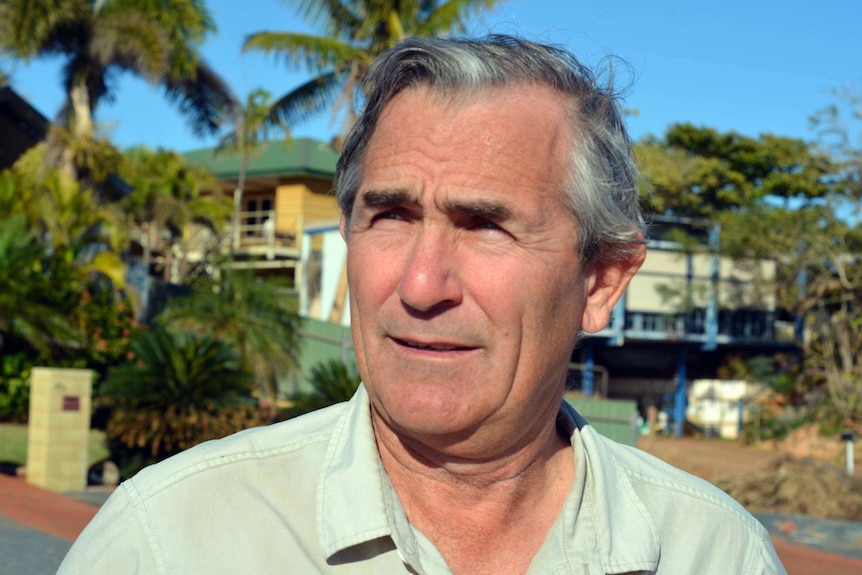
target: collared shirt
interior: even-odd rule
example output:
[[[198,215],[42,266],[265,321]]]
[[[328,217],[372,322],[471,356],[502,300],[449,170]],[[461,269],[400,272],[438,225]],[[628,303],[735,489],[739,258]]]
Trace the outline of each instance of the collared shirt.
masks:
[[[270,573],[439,574],[451,572],[431,541],[409,524],[397,495],[383,470],[374,439],[367,394],[362,386],[352,400],[284,423],[247,431],[201,445],[144,470],[118,488],[76,542],[58,572],[62,575]],[[571,574],[588,575],[636,573],[719,575],[784,573],[764,528],[728,496],[702,480],[675,469],[642,452],[615,443],[599,435],[565,402],[558,413],[558,428],[572,439],[576,478],[563,509],[531,565],[529,574]]]

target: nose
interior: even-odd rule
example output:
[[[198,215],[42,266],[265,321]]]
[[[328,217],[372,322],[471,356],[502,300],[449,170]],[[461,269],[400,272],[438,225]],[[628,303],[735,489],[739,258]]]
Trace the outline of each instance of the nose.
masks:
[[[442,311],[460,303],[462,298],[462,288],[458,275],[453,240],[444,230],[437,230],[426,226],[416,236],[404,266],[403,274],[398,286],[398,295],[403,303],[414,310],[425,313]]]

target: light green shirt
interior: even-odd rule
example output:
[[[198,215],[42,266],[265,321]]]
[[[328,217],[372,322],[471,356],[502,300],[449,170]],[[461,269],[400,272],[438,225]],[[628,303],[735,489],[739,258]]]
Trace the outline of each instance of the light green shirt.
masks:
[[[362,386],[352,400],[284,423],[244,432],[197,447],[143,471],[120,486],[75,543],[58,572],[62,575],[194,574],[294,574],[339,573],[388,575],[402,573],[433,575],[451,572],[431,542],[408,523],[398,498],[381,466],[373,434],[367,394]],[[763,527],[729,497],[707,483],[675,469],[642,452],[613,443],[595,432],[568,404],[562,404],[557,427],[572,438],[576,477],[563,510],[529,569],[531,574],[567,574],[654,573],[670,575],[785,574]]]

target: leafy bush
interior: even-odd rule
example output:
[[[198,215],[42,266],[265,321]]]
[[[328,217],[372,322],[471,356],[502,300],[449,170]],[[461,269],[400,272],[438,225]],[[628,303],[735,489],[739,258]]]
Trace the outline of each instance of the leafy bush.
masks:
[[[112,410],[105,429],[110,452],[126,478],[144,466],[161,460],[204,441],[225,436],[242,429],[266,423],[253,395],[254,377],[239,368],[239,357],[231,346],[211,337],[171,330],[157,325],[149,331],[141,331],[134,335],[130,346],[135,360],[112,369],[99,391],[100,401]]]
[[[287,417],[292,417],[344,401],[350,400],[361,382],[361,376],[352,368],[337,360],[329,360],[316,364],[311,371],[311,379],[312,391],[296,393],[290,398],[292,405],[283,415]]]
[[[95,371],[98,379],[106,376],[109,369],[120,364],[135,359],[130,347],[132,335],[136,328],[131,307],[125,299],[122,292],[109,284],[91,282],[88,289],[81,292],[76,314],[81,328],[86,337],[83,352],[86,367]]]
[[[35,363],[34,357],[29,353],[20,353],[0,355],[0,422],[23,423],[27,421],[29,410],[30,388],[30,372]]]

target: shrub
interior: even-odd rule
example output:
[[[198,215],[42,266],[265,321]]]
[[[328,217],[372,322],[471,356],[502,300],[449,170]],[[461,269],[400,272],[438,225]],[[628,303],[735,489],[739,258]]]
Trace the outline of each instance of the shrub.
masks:
[[[126,478],[146,465],[163,459],[206,440],[222,437],[245,428],[266,423],[252,394],[254,387],[253,377],[239,368],[239,357],[231,346],[209,336],[202,336],[155,326],[149,331],[138,332],[132,339],[131,348],[135,360],[114,368],[100,388],[100,401],[111,409],[106,428],[106,437],[112,455]]]

